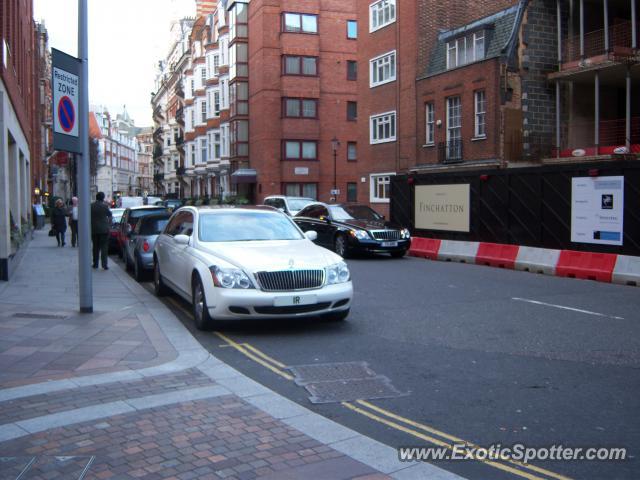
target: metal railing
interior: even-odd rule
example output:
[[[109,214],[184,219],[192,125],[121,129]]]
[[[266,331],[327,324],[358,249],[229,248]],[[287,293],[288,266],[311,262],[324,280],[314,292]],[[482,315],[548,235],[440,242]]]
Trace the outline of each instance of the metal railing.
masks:
[[[619,22],[609,26],[609,51],[615,47],[626,47],[631,48],[632,42],[632,35],[631,22]],[[605,28],[589,32],[584,34],[584,57],[588,58],[601,55],[607,53],[605,46]],[[562,59],[564,63],[581,60],[580,49],[580,35],[565,39],[563,46],[563,52]]]
[[[440,142],[438,145],[438,153],[439,163],[445,164],[454,163],[458,163],[463,161],[463,143],[462,139],[457,139],[444,142]]]

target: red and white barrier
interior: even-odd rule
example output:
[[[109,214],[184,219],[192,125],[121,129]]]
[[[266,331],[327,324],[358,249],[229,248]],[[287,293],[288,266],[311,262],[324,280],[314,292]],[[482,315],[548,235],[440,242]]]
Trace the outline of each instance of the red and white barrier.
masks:
[[[627,285],[640,286],[640,257],[568,250],[558,250],[493,243],[445,240],[417,237],[413,237],[409,255],[434,260],[468,263],[520,270],[559,276],[617,283]]]

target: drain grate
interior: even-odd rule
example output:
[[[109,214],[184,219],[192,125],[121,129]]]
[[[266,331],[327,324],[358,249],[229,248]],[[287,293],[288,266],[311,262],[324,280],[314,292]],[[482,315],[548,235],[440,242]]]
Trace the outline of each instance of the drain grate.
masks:
[[[406,395],[399,391],[392,385],[387,377],[381,376],[373,378],[332,381],[313,383],[306,385],[305,388],[312,395],[308,398],[313,404],[328,403],[332,403],[368,399],[372,399],[393,398]]]
[[[42,313],[36,313],[18,312],[13,315],[13,317],[19,318],[42,319],[65,319],[69,317],[69,315],[52,314]]]
[[[302,386],[312,383],[319,382],[342,380],[358,379],[375,378],[377,375],[368,366],[367,362],[343,362],[341,363],[332,363],[301,365],[288,367],[295,377],[295,384]]]

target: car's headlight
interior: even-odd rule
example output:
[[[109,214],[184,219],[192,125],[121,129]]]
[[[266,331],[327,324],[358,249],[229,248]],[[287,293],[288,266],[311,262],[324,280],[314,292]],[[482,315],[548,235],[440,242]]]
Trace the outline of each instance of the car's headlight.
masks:
[[[228,288],[247,289],[254,288],[252,282],[242,270],[235,268],[223,268],[216,266],[212,266],[210,269],[215,287]]]
[[[350,280],[350,273],[346,263],[340,261],[339,263],[326,267],[326,285],[344,283]]]
[[[408,229],[404,228],[401,232],[401,235],[403,239],[409,239],[411,236],[410,232]]]
[[[350,230],[349,232],[351,236],[359,240],[363,240],[369,238],[369,237],[368,233],[364,230]]]

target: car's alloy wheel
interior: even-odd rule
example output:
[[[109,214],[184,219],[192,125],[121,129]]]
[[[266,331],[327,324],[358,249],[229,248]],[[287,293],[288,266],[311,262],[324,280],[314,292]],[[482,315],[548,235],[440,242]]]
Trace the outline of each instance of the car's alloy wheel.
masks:
[[[345,237],[343,235],[339,234],[336,238],[334,248],[336,253],[341,256],[341,257],[346,258],[347,254],[347,246]]]
[[[162,280],[160,272],[159,263],[157,258],[154,263],[154,291],[157,296],[163,296],[168,294],[168,289],[164,284]]]
[[[213,323],[213,320],[209,314],[203,287],[200,278],[196,276],[193,283],[193,291],[192,295],[193,313],[196,326],[199,330],[207,330],[211,328]]]

